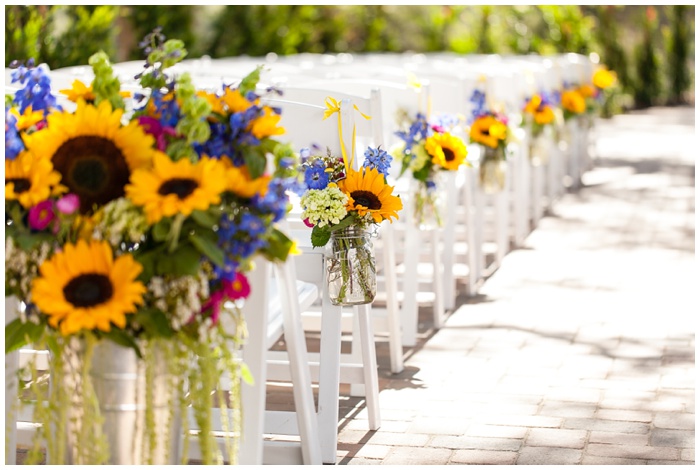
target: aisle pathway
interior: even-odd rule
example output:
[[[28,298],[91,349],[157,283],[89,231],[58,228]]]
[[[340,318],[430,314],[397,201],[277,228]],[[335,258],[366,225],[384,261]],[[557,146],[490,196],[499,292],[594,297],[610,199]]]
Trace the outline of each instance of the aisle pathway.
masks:
[[[695,383],[694,378],[694,327],[698,311],[697,295],[698,281],[695,265],[694,108],[660,108],[599,122],[596,168],[585,175],[583,189],[565,196],[526,241],[525,246],[508,254],[501,268],[484,285],[478,298],[465,298],[440,332],[425,331],[425,341],[412,353],[402,374],[393,376],[388,372],[388,358],[380,354],[382,428],[369,433],[362,400],[350,400],[342,412],[338,464],[694,464]]]

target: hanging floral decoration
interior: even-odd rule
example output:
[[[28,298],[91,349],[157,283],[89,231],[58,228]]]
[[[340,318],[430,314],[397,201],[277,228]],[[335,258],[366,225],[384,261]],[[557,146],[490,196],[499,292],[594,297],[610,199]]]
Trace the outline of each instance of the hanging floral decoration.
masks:
[[[245,278],[256,256],[283,262],[294,247],[291,239],[275,226],[290,208],[286,190],[297,175],[293,150],[274,139],[283,133],[278,111],[261,105],[256,91],[260,69],[256,69],[237,86],[227,86],[218,94],[198,93],[187,73],[175,77],[169,69],[187,55],[181,40],[167,40],[157,28],[141,44],[147,57],[143,72],[136,77],[144,91],[133,95],[123,92],[105,53],[95,53],[90,59],[95,78],[89,85],[76,82],[63,95],[77,104],[72,112],[61,108],[52,89],[48,69],[31,61],[13,63],[12,80],[22,88],[13,96],[6,96],[5,164],[6,224],[6,295],[16,295],[26,306],[20,317],[6,326],[6,354],[29,342],[52,350],[50,396],[33,381],[36,421],[42,423],[29,462],[42,460],[40,440],[45,440],[51,464],[66,463],[66,440],[81,443],[69,457],[73,463],[96,464],[109,462],[109,449],[99,424],[103,419],[89,378],[93,352],[104,341],[131,348],[146,365],[146,403],[153,403],[153,370],[170,371],[168,388],[174,392],[170,409],[185,415],[189,406],[194,410],[203,463],[234,462],[240,423],[240,401],[237,387],[227,396],[217,393],[227,434],[228,456],[221,455],[212,432],[212,394],[224,372],[234,380],[250,378],[236,348],[245,341],[245,325],[238,306],[254,288]],[[153,451],[165,439],[155,425],[153,406],[146,406],[146,445],[138,450],[144,463],[153,463]],[[78,357],[79,371],[65,368],[69,357]],[[75,387],[65,386],[77,372],[82,378]],[[81,406],[77,421],[66,410]],[[165,356],[165,366],[153,362],[157,356]]]

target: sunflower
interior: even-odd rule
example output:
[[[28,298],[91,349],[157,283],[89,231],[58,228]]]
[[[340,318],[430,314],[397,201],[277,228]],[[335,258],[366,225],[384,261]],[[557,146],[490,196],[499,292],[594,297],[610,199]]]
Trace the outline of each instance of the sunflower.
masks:
[[[48,322],[52,327],[60,329],[61,334],[66,335],[78,332],[83,329],[90,330],[98,329],[106,332],[110,331],[112,323],[119,328],[126,327],[126,314],[135,314],[138,304],[143,304],[143,295],[146,291],[145,286],[136,279],[142,271],[142,267],[129,253],[115,258],[107,241],[89,241],[80,240],[75,244],[66,244],[62,252],[57,252],[39,267],[40,277],[35,278],[32,285],[32,300],[42,313],[49,316]]]
[[[232,192],[238,196],[247,199],[251,198],[256,194],[263,196],[266,194],[271,178],[270,176],[262,176],[256,179],[252,179],[246,167],[235,167],[229,158],[224,157],[220,160],[226,169],[225,177],[226,185],[226,190]]]
[[[499,144],[499,140],[504,140],[506,136],[507,127],[501,122],[491,115],[487,115],[478,118],[475,120],[470,129],[470,137],[474,142],[482,144],[495,149]]]
[[[379,223],[385,219],[398,218],[398,213],[403,207],[401,199],[392,194],[393,187],[386,184],[384,176],[377,170],[373,168],[362,168],[359,172],[349,168],[347,177],[338,183],[339,189],[349,197],[346,205],[347,211],[357,211],[358,215],[363,216],[369,213],[375,222]]]
[[[43,158],[37,157],[30,152],[24,151],[14,160],[5,159],[5,200],[18,200],[22,206],[28,209],[52,196],[65,192],[66,188],[60,185],[61,175],[54,170],[50,160]]]
[[[615,83],[617,78],[615,72],[610,71],[603,67],[598,69],[593,75],[592,80],[593,83],[597,88],[604,89],[609,87]]]
[[[73,102],[77,102],[81,99],[87,102],[91,103],[95,101],[96,97],[94,93],[92,84],[86,86],[82,81],[75,79],[72,84],[72,88],[59,90],[59,92],[65,95],[67,99]],[[122,98],[129,98],[132,94],[128,91],[120,91],[119,93]]]
[[[282,116],[275,114],[270,107],[263,107],[264,115],[257,118],[258,119],[253,120],[250,126],[250,131],[256,138],[260,139],[274,135],[280,135],[286,133],[285,128],[277,126]]]
[[[437,134],[437,133],[427,139],[425,146],[426,150],[432,157],[432,162],[448,170],[457,170],[461,164],[465,161],[467,154],[467,150],[463,140],[448,133]]]
[[[239,90],[235,90],[230,88],[225,88],[224,94],[221,98],[221,100],[226,106],[231,113],[238,113],[243,112],[247,110],[252,106],[257,104],[260,100],[255,100],[255,102],[251,102],[243,96],[241,94]]]
[[[156,152],[154,159],[154,166],[152,170],[140,169],[135,171],[131,177],[131,182],[126,188],[126,195],[136,205],[143,206],[149,223],[157,223],[160,219],[178,214],[189,215],[194,210],[207,210],[211,205],[220,203],[220,195],[226,188],[225,167],[217,160],[204,157],[195,164],[186,159],[181,159],[175,162],[162,152]]]
[[[585,98],[579,91],[575,90],[568,90],[561,93],[561,103],[563,108],[572,113],[579,114],[585,112],[586,108]]]
[[[28,130],[33,126],[44,120],[44,111],[33,111],[31,104],[25,110],[23,114],[20,114],[18,108],[12,108],[10,111],[17,119],[16,127],[18,131],[24,131]]]
[[[225,113],[223,103],[220,97],[218,97],[215,93],[211,93],[203,90],[198,90],[195,95],[204,99],[208,102],[211,107],[211,112],[214,113],[223,115]]]
[[[123,110],[118,109],[113,111],[108,101],[102,101],[98,107],[79,100],[75,114],[64,112],[51,114],[47,117],[48,127],[23,138],[28,150],[41,157],[49,159],[55,168],[61,175],[61,182],[72,192],[79,196],[81,204],[81,213],[92,211],[94,204],[101,205],[124,195],[124,186],[128,183],[131,172],[136,169],[150,166],[154,151],[154,138],[146,133],[135,120],[125,126],[121,125]]]

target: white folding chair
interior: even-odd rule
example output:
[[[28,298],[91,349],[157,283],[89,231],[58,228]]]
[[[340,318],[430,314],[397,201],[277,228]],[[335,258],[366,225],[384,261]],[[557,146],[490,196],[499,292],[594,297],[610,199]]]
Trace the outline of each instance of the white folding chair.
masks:
[[[318,419],[323,463],[336,463],[339,416],[339,383],[362,384],[369,415],[369,428],[376,431],[381,425],[378,397],[379,391],[376,355],[370,305],[353,306],[360,343],[362,363],[346,363],[341,360],[342,308],[331,304],[328,295],[323,250],[312,248],[310,244],[310,230],[306,227],[294,233],[303,254],[297,266],[297,274],[301,280],[316,283],[323,295],[321,305],[321,340],[318,361],[311,360],[312,380],[318,380]],[[301,148],[317,143],[330,149],[334,155],[341,155],[336,117],[323,121],[326,107],[269,98],[264,103],[282,110],[280,125],[286,129],[284,139],[296,147]],[[341,100],[342,136],[351,136],[355,118],[351,100]],[[301,228],[300,220],[289,218],[293,230],[295,221],[297,229]],[[270,377],[278,372],[279,368],[270,369]],[[345,137],[346,143],[350,145],[349,137]]]

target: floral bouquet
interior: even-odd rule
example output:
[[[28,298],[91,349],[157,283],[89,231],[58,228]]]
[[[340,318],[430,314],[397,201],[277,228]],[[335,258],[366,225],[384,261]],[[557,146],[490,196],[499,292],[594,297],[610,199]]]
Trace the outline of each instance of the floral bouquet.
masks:
[[[505,188],[506,149],[508,142],[513,138],[508,125],[508,118],[502,113],[487,108],[485,93],[477,89],[473,93],[470,101],[475,105],[472,112],[473,118],[470,129],[470,143],[481,145],[480,174],[480,180],[483,190],[489,193],[497,192]]]
[[[616,94],[618,90],[616,86],[617,82],[617,76],[615,72],[608,70],[604,65],[597,68],[592,77],[592,82],[596,92],[596,96],[602,117],[608,117],[612,114],[611,107],[615,99]]]
[[[388,185],[386,179],[392,158],[385,150],[370,147],[366,151],[363,166],[356,171],[344,160],[331,155],[311,155],[307,148],[301,152],[302,159],[301,170],[303,174],[305,189],[301,198],[302,218],[307,226],[312,227],[311,241],[314,248],[329,245],[326,258],[330,299],[334,305],[355,305],[372,303],[376,292],[376,271],[369,230],[387,219],[392,222],[391,217],[398,219],[398,213],[403,207],[401,199],[393,194],[393,187]]]
[[[589,86],[580,87],[576,86],[565,85],[564,89],[561,93],[561,104],[564,118],[567,122],[572,119],[585,114],[587,110],[587,98],[593,96],[594,90]]]
[[[400,120],[400,125],[403,129],[395,133],[402,141],[392,149],[392,154],[402,162],[400,176],[409,170],[418,186],[413,192],[413,216],[417,226],[425,229],[443,226],[444,209],[442,205],[442,191],[440,191],[440,175],[446,171],[457,171],[463,163],[469,165],[466,159],[467,151],[464,141],[453,134],[460,121],[454,116],[447,115],[436,117],[429,122],[425,115],[418,113],[412,122],[405,113]]]
[[[6,354],[28,343],[49,347],[52,386],[48,393],[38,384],[36,366],[32,368],[31,388],[36,395],[35,420],[42,423],[28,461],[41,460],[40,440],[45,440],[50,464],[70,462],[80,464],[114,463],[124,456],[108,454],[116,435],[140,441],[129,463],[166,463],[176,412],[187,422],[187,408],[191,406],[198,425],[203,464],[223,461],[212,433],[212,396],[223,373],[229,374],[233,383],[250,375],[236,353],[246,334],[238,303],[251,292],[245,274],[257,254],[274,261],[286,259],[294,243],[274,226],[290,208],[285,186],[296,170],[292,151],[271,138],[282,133],[277,111],[260,106],[255,90],[259,68],[235,87],[224,87],[222,94],[198,94],[187,73],[175,78],[166,70],[186,56],[182,41],[165,39],[157,29],[141,43],[148,57],[142,73],[137,76],[144,92],[133,95],[133,114],[126,115],[124,94],[104,52],[90,57],[95,78],[89,86],[78,82],[63,93],[76,102],[71,111],[58,106],[45,66],[14,64],[13,81],[23,87],[13,96],[6,96],[6,296],[14,295],[27,306],[20,317],[6,326]],[[143,426],[136,430],[122,429],[101,412],[99,391],[109,387],[107,363],[126,363],[131,356],[138,366],[140,394],[144,396]],[[237,386],[228,398],[218,391],[230,462],[234,463],[241,416]],[[119,388],[119,397],[135,392]],[[266,166],[275,168],[272,174],[265,173]]]
[[[544,136],[550,132],[557,119],[557,111],[554,105],[554,100],[543,92],[538,94],[534,94],[525,104],[523,111],[526,123],[530,126],[531,132],[530,150],[529,156],[534,165],[547,162],[547,151],[541,147],[545,144]]]

